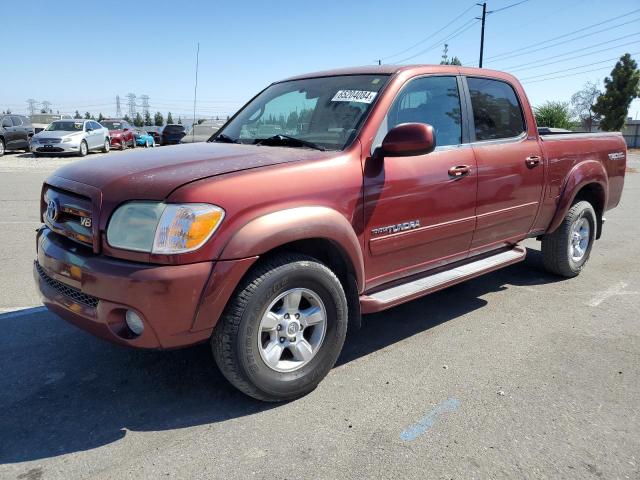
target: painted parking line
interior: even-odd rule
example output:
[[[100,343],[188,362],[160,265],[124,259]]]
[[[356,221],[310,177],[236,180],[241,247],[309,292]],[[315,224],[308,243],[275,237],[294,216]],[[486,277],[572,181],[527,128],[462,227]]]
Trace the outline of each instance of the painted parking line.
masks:
[[[406,429],[400,434],[400,438],[405,441],[411,441],[415,440],[420,436],[424,434],[433,427],[437,419],[441,414],[455,411],[461,404],[460,400],[455,398],[451,398],[439,404],[420,420]]]

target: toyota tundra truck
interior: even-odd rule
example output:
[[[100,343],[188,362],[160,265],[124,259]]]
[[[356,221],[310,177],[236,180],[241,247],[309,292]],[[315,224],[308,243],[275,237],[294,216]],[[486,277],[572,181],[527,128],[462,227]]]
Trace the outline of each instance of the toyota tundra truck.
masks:
[[[620,133],[540,134],[523,88],[513,75],[491,70],[451,66],[417,65],[360,67],[301,75],[271,84],[248,102],[208,142],[121,154],[108,162],[84,160],[59,168],[43,185],[34,275],[45,305],[60,317],[101,338],[136,348],[171,349],[209,341],[216,362],[225,377],[242,392],[263,401],[281,401],[299,397],[314,389],[336,362],[349,329],[358,329],[362,314],[381,311],[525,259],[526,249],[518,243],[530,237],[540,240],[545,268],[554,274],[569,278],[582,272],[596,239],[602,236],[605,212],[620,203],[626,164],[626,146]]]

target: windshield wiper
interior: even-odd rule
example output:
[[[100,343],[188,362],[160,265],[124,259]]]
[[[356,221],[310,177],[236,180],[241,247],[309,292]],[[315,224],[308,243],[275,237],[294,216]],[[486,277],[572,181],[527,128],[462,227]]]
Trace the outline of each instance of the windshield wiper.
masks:
[[[236,144],[240,142],[236,139],[234,139],[223,133],[222,133],[218,135],[212,140],[215,142],[230,143],[234,143]]]
[[[314,149],[322,151],[326,151],[326,149],[314,143],[294,137],[286,135],[280,134],[275,135],[264,139],[259,139],[254,142],[257,145],[266,145],[277,146],[279,145],[297,147],[305,147]]]

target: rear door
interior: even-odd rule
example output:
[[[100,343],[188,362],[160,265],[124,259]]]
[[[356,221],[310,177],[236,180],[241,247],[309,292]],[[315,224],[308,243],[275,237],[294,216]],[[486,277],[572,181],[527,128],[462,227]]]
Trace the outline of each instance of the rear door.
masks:
[[[522,106],[524,102],[508,82],[486,77],[467,77],[468,95],[471,104],[472,114],[470,121],[472,125],[473,147],[478,169],[477,222],[471,248],[480,251],[517,241],[525,237],[530,230],[537,214],[543,187],[543,170],[542,153],[535,130],[536,125],[527,125],[526,117]]]
[[[434,127],[437,147],[435,151],[427,155],[387,158],[367,158],[364,173],[364,189],[365,257],[368,287],[371,287],[466,257],[470,246],[475,225],[475,215],[477,176],[473,150],[468,142],[468,133],[463,122],[465,117],[459,78],[455,76],[425,76],[409,80],[397,95],[378,131],[374,145],[379,145],[387,131],[399,124],[411,122],[428,123]],[[467,167],[466,173],[456,176],[451,169],[458,166]]]

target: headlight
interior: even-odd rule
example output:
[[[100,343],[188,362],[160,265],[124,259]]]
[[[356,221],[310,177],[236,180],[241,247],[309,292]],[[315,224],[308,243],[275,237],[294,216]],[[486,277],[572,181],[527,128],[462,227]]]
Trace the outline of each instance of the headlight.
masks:
[[[73,141],[73,138],[63,138],[62,142],[65,143],[69,143]]]
[[[126,203],[118,208],[112,216],[107,229],[107,241],[113,247],[131,250],[162,254],[175,254],[188,252],[200,248],[214,233],[224,218],[224,210],[214,205],[208,204],[170,204],[138,201]]]

